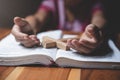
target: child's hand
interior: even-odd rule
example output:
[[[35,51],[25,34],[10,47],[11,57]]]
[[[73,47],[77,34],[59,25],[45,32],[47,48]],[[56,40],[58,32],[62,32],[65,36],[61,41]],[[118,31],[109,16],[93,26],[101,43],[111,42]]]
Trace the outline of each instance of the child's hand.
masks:
[[[40,42],[39,39],[37,39],[36,35],[31,34],[33,33],[33,31],[30,24],[23,18],[17,17],[15,17],[14,20],[15,25],[13,26],[12,33],[15,37],[15,39],[26,47],[32,47],[36,45],[39,45]]]
[[[95,48],[99,46],[102,41],[102,33],[101,32],[95,25],[91,24],[87,26],[85,31],[82,35],[79,40],[74,40],[76,39],[71,40],[73,39],[67,41],[67,43],[69,47],[74,49],[81,53],[88,54],[92,52]]]

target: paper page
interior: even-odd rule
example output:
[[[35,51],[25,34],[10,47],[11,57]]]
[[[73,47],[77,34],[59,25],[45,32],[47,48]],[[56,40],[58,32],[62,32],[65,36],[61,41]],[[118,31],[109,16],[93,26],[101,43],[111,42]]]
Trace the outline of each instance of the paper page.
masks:
[[[64,37],[62,38],[74,38],[78,36],[79,35],[72,35],[66,34],[62,36]]]
[[[53,48],[47,49],[40,47],[30,48],[26,48],[19,44],[21,43],[17,42],[16,41],[13,35],[11,34],[9,34],[9,35],[0,41],[0,61],[4,61],[3,60],[5,61],[5,59],[9,60],[13,58],[18,57],[17,59],[20,60],[18,59],[22,59],[23,56],[27,56],[38,55],[45,55],[50,57],[53,58],[54,61],[56,53],[57,52],[57,48]],[[53,31],[39,33],[38,35],[37,35],[40,40],[45,33],[45,36],[49,36],[54,38],[57,39],[61,38],[62,33],[63,32],[59,30],[55,30],[52,32]]]
[[[42,42],[42,38],[43,36],[47,36],[55,39],[60,39],[62,36],[62,31],[60,30],[53,30],[51,31],[43,32],[37,35],[37,36]]]
[[[120,51],[119,50],[115,45],[112,40],[109,40],[108,43],[110,47],[110,48],[113,50],[105,55],[101,56],[88,56],[79,54],[73,51],[66,51],[59,49],[56,56],[56,59],[61,58],[67,58],[79,61],[93,62],[120,62]]]

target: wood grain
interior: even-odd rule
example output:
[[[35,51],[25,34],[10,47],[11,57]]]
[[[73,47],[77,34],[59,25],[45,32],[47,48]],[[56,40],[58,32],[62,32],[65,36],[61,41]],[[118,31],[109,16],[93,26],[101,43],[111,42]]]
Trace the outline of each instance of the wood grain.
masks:
[[[15,67],[2,67],[4,66],[0,67],[0,80],[5,80],[6,77],[13,71]]]
[[[120,70],[106,70],[92,69],[82,69],[81,74],[82,72],[81,76],[81,80],[120,80]]]
[[[72,80],[77,79],[75,80],[80,80],[81,73],[81,69],[77,70],[79,69],[71,69],[70,74],[69,72],[68,80]]]
[[[0,40],[6,36],[11,32],[11,29],[7,28],[0,28]]]
[[[4,79],[7,80],[17,80],[17,79],[22,72],[24,68],[25,67],[17,67]]]
[[[36,67],[25,67],[22,73],[20,74],[22,75],[18,75],[20,76],[16,79],[19,80],[67,80],[68,74],[69,76],[70,69],[60,68],[49,68],[45,67],[47,68],[41,67],[42,68],[38,67],[34,68]],[[64,73],[64,77],[63,75]]]

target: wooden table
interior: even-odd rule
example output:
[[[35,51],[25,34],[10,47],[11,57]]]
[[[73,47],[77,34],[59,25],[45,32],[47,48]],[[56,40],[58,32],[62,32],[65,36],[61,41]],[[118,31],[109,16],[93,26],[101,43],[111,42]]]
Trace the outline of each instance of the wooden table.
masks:
[[[84,69],[68,68],[63,68],[43,67],[38,67],[36,66],[32,67],[28,66],[19,67],[21,66],[16,67],[12,67],[0,66],[0,80],[120,80],[120,70],[111,70],[95,69]],[[1,39],[6,36],[6,35],[10,33],[10,29],[6,29],[0,28],[0,39]]]

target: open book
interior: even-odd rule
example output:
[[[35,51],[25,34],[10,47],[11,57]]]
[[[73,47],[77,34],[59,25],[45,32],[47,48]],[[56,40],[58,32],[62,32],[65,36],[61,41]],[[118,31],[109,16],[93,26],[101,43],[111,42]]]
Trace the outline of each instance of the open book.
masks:
[[[26,48],[19,44],[21,43],[17,42],[12,34],[9,34],[9,35],[0,41],[0,65],[9,66],[16,66],[21,65],[36,64],[49,65],[56,64],[61,67],[72,67],[89,68],[101,68],[116,69],[120,69],[120,53],[119,49],[115,46],[114,42],[111,40],[108,41],[109,48],[112,49],[108,52],[107,52],[103,55],[85,55],[79,54],[74,50],[65,51],[60,49],[54,48],[52,48],[46,49],[42,47]],[[37,37],[40,39],[42,39],[43,36],[48,36],[56,39],[60,39],[62,36],[62,31],[60,30],[55,30],[53,31],[43,32],[38,34]],[[65,35],[62,37],[76,37],[73,35]]]

